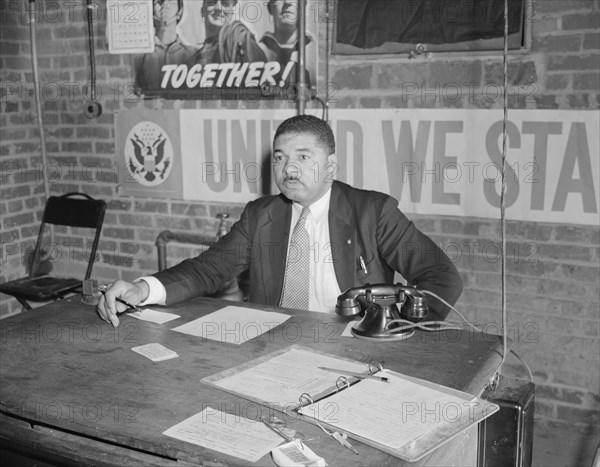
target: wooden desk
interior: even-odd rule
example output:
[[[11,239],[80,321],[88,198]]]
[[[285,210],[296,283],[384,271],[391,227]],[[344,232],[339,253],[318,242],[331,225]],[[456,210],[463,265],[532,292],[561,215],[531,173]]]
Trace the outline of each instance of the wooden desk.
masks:
[[[348,320],[334,315],[306,312],[300,313],[270,332],[239,346],[206,340],[169,330],[231,303],[202,297],[164,310],[182,315],[178,319],[162,325],[144,322],[123,314],[118,329],[98,319],[94,307],[82,304],[78,296],[0,321],[0,392],[1,410],[0,439],[5,447],[21,448],[30,454],[35,450],[42,458],[46,455],[72,459],[73,464],[168,466],[193,464],[228,465],[274,465],[269,454],[254,464],[161,435],[166,429],[209,407],[255,419],[261,406],[199,382],[202,378],[297,343],[331,354],[362,361],[382,361],[387,368],[474,394],[479,394],[500,363],[500,339],[495,336],[453,331],[430,333],[419,331],[408,340],[397,342],[375,342],[340,336]],[[417,463],[409,464],[357,441],[352,441],[361,454],[356,456],[324,434],[314,424],[292,419],[289,426],[313,439],[308,445],[331,465],[476,465],[477,427],[470,429]],[[157,341],[178,353],[180,358],[155,363],[131,351],[131,347]],[[256,307],[272,311],[282,311],[272,307]]]

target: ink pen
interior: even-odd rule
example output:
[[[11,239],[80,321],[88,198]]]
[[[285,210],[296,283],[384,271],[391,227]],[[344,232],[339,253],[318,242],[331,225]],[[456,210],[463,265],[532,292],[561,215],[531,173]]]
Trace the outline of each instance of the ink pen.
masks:
[[[363,379],[371,379],[383,382],[389,383],[389,379],[386,377],[378,376],[374,375],[355,372],[339,369],[330,368],[326,367],[317,367],[320,369],[325,371],[337,373],[343,375],[355,377]]]
[[[128,310],[124,310],[122,313],[130,311],[141,311],[141,309],[139,306],[131,304],[125,300],[120,298],[121,297],[115,297],[115,301],[116,301],[125,305],[128,307]],[[104,295],[106,294],[106,288],[104,285],[104,288],[99,287],[100,292]]]
[[[365,262],[362,256],[359,256],[359,259],[360,265],[365,274],[369,274],[368,273]]]

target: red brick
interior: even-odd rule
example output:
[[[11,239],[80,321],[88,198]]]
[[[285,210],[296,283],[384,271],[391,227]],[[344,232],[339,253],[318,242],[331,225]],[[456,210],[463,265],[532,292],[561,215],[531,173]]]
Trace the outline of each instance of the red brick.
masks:
[[[134,212],[143,212],[160,213],[164,213],[168,212],[168,203],[164,201],[138,201],[136,200],[133,208]]]
[[[151,216],[141,214],[137,214],[119,213],[118,218],[121,225],[136,226],[153,227],[153,222]]]
[[[600,47],[600,33],[587,33],[584,35],[584,39],[583,48],[586,49],[599,49]]]
[[[545,85],[548,90],[563,90],[568,87],[570,78],[570,74],[551,74],[546,77],[546,81]]]
[[[531,61],[526,62],[515,62],[509,63],[508,70],[508,84],[515,86],[536,83],[538,79],[535,62]],[[503,85],[504,81],[503,64],[497,62],[496,63],[486,64],[484,68],[484,82],[488,85],[492,84]]]
[[[107,139],[110,137],[111,133],[110,129],[102,127],[95,126],[93,127],[80,127],[76,129],[77,138],[90,138]]]
[[[580,50],[582,41],[582,35],[546,35],[542,36],[534,36],[532,42],[532,50],[539,51],[544,51],[553,53],[562,52],[571,52]]]
[[[25,185],[17,185],[10,187],[2,188],[0,191],[0,197],[3,199],[13,199],[19,197],[23,197],[31,195],[31,190],[29,186]]]
[[[10,216],[6,216],[2,219],[2,223],[3,229],[9,229],[15,227],[19,227],[25,224],[34,222],[34,216],[30,213],[23,213],[16,215]]]
[[[566,1],[560,0],[545,0],[542,2],[535,2],[535,11],[540,15],[544,15],[550,13],[560,13],[564,11],[588,10],[591,8],[591,4],[590,0],[570,0]]]
[[[176,202],[171,203],[171,210],[172,214],[177,215],[183,215],[197,218],[198,217],[208,217],[209,213],[208,209],[206,205],[182,203]]]
[[[2,41],[2,45],[1,50],[3,56],[14,55],[19,55],[20,53],[20,43],[16,42],[11,42],[7,40],[3,39]],[[3,27],[7,27],[5,26],[3,25]]]
[[[154,216],[156,223],[157,227],[165,229],[174,229],[189,230],[191,227],[191,220],[186,218],[181,218],[161,216]]]
[[[593,426],[597,426],[600,420],[597,409],[582,409],[577,407],[566,405],[557,405],[557,416],[559,420],[574,423],[579,423]]]
[[[600,25],[600,14],[587,12],[588,13],[582,14],[566,15],[562,17],[562,30],[588,29],[592,29],[597,30]]]
[[[9,213],[13,213],[18,212],[23,210],[23,201],[22,199],[18,199],[16,200],[8,200],[8,211]]]
[[[4,252],[5,244],[10,243],[16,242],[20,239],[19,230],[16,229],[7,231],[3,229],[0,233],[0,243],[2,246],[2,254],[4,254]]]
[[[82,142],[66,141],[61,143],[61,149],[66,152],[74,152],[82,154],[87,154],[92,153],[92,144],[88,142]]]
[[[31,60],[23,56],[18,56],[14,57],[3,57],[3,68],[14,70],[23,71],[31,69]]]
[[[574,75],[573,82],[573,90],[581,90],[600,91],[600,75],[599,71],[594,73],[579,73]]]
[[[596,54],[583,54],[575,55],[571,54],[569,55],[553,55],[549,56],[548,65],[548,70],[598,70],[600,67],[600,55]]]

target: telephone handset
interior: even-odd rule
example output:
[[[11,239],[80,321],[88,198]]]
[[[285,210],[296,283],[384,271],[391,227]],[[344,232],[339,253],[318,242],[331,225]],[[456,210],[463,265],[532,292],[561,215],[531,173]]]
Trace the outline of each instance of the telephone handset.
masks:
[[[396,329],[402,326],[392,321],[399,320],[418,322],[424,320],[428,315],[428,308],[424,294],[414,287],[397,284],[372,284],[348,289],[342,294],[338,296],[336,307],[336,313],[341,316],[354,316],[360,314],[364,309],[364,317],[352,327],[352,334],[357,337],[367,339],[401,340],[410,337],[414,332],[414,328],[408,329],[404,332]]]

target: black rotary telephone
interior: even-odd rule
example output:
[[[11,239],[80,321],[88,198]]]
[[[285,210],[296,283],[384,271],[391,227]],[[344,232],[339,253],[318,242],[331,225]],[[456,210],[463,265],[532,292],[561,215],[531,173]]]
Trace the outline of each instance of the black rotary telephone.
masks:
[[[352,327],[352,333],[355,337],[367,339],[401,340],[410,337],[414,332],[414,326],[402,331],[402,323],[396,320],[415,323],[422,321],[428,316],[428,307],[423,293],[414,287],[397,284],[372,284],[348,289],[342,294],[338,296],[336,307],[336,314],[343,316],[354,316],[364,312],[364,317]]]

